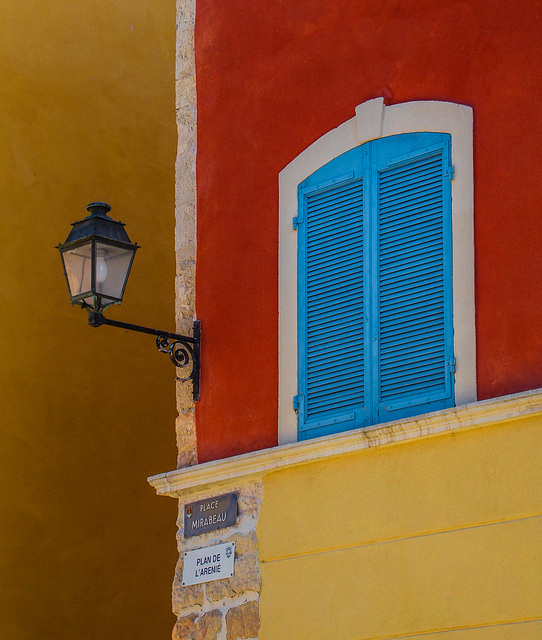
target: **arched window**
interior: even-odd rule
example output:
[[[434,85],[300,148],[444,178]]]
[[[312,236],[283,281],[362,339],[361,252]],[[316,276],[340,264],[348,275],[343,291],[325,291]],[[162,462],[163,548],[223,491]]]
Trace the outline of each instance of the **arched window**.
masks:
[[[472,126],[463,126],[467,140],[458,139],[461,129],[449,113],[464,116],[468,108],[446,103],[412,103],[386,108],[379,99],[358,107],[358,117],[323,137],[281,173],[280,376],[279,438],[281,443],[320,436],[431,412],[475,399],[472,215],[472,159],[465,163],[463,156],[472,158]],[[436,131],[418,130],[394,131],[384,136],[385,110],[400,107],[423,107],[445,105],[449,129],[441,122]],[[454,189],[454,166],[459,160],[462,174],[459,187],[468,191],[470,174],[470,209],[465,203],[469,196]],[[354,123],[357,142],[364,127],[371,140],[352,145],[345,130]],[[364,107],[367,117],[379,110],[379,136],[370,131],[370,117],[359,119]],[[295,186],[295,215],[284,221],[284,199],[290,200]],[[460,317],[465,325],[453,330]]]

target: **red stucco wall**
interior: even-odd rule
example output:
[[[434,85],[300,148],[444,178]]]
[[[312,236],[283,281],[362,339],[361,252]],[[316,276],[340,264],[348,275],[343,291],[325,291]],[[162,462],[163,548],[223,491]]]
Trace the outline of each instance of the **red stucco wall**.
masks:
[[[385,96],[388,104],[414,100],[446,100],[473,106],[475,117],[475,219],[478,397],[482,399],[542,386],[542,233],[540,221],[542,203],[541,96],[542,6],[538,0],[412,0],[405,2],[398,0],[236,0],[232,3],[199,0],[197,6],[196,48],[198,95],[198,214],[197,313],[204,326],[202,398],[196,409],[200,462],[277,444],[278,172],[315,139],[353,116],[355,106],[370,98]]]

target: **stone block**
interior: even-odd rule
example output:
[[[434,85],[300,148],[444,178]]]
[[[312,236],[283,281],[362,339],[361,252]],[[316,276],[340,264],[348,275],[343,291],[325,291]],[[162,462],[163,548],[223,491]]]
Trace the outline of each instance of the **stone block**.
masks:
[[[194,197],[194,182],[195,178],[194,163],[194,140],[192,139],[190,145],[187,145],[187,151],[177,156],[175,169],[178,183],[176,187],[177,195],[185,190],[190,192]],[[189,123],[190,113],[182,113],[179,109],[176,113],[177,118],[188,123]],[[181,213],[178,208],[177,213],[177,219]],[[186,134],[190,133],[187,130]]]
[[[178,148],[178,152],[181,156],[186,152],[191,153],[193,163],[195,159],[196,138],[195,135],[195,104],[187,114],[180,110],[176,110],[176,119],[179,137]],[[185,148],[189,151],[183,151],[181,147]],[[179,167],[179,174],[181,173]],[[188,144],[188,140],[191,142]]]
[[[176,195],[177,207],[177,217],[176,221],[175,234],[177,245],[181,245],[187,242],[195,242],[195,207],[194,203],[195,195],[193,189],[187,189],[185,193],[179,189]],[[189,259],[184,259],[187,264],[183,264],[183,260],[178,262],[178,274],[182,273],[182,269],[189,267],[194,270],[194,257],[192,254]],[[178,246],[177,250],[183,248]]]
[[[183,110],[187,110],[191,109],[194,103],[194,99],[196,94],[196,81],[195,76],[192,71],[183,76],[179,75],[179,71],[177,71],[176,88],[176,101],[177,109]]]
[[[184,423],[184,416],[190,415],[190,412],[184,413],[186,409],[194,406],[193,395],[193,386],[191,381],[177,382],[177,405],[182,413],[180,416]],[[188,453],[188,457],[192,457],[192,453],[195,449],[195,425],[193,430],[183,429],[177,438],[178,445],[180,445],[179,454],[183,460]],[[185,375],[183,369],[179,369],[177,375],[185,377],[188,377],[189,373]],[[180,468],[187,465],[179,465]]]
[[[194,261],[187,261],[178,265],[180,270],[175,279],[176,294],[180,298],[177,303],[177,306],[184,307],[193,308],[194,288]],[[187,320],[184,323],[187,330],[192,330],[192,325],[193,311],[187,316],[183,317]],[[177,321],[182,322],[183,316],[177,316]],[[183,229],[181,227],[178,233],[182,233]]]
[[[178,245],[178,249],[176,253],[177,261],[178,264],[182,264],[183,262],[190,261],[194,262],[195,258],[196,248],[196,244],[195,239],[194,237],[188,238],[186,242]]]
[[[178,618],[172,634],[172,640],[216,640],[218,635],[222,628],[223,620],[221,612],[217,610],[212,610],[198,617],[195,613],[182,617]]]
[[[197,614],[194,613],[187,616],[182,617],[178,618],[172,633],[172,640],[183,640],[192,636],[189,635],[195,626],[195,621],[197,618]]]
[[[242,488],[242,489],[239,493],[239,512],[240,516],[247,517],[254,519],[257,519],[260,510],[262,498],[262,486],[260,482],[256,484],[252,484]]]
[[[195,0],[177,0],[177,20],[179,24],[188,24],[193,27],[195,20]]]
[[[258,635],[260,622],[259,617],[259,606],[258,602],[254,601],[229,610],[226,615],[226,636],[227,640],[241,640],[251,638],[256,638]]]
[[[180,78],[195,73],[193,33],[190,29],[177,29],[177,36],[176,61],[176,77]]]
[[[178,469],[197,464],[197,450],[194,411],[189,410],[180,412],[176,420],[176,429],[178,454],[177,463]],[[193,404],[191,394],[192,394],[191,383],[178,383],[179,386],[184,385],[185,389],[178,394],[179,401]]]
[[[255,531],[247,535],[236,535],[229,538],[229,541],[235,541],[236,545],[235,550],[235,575],[231,578],[206,583],[205,588],[206,597],[212,602],[218,602],[226,598],[231,598],[242,594],[248,591],[256,592],[260,592],[260,578],[257,543]]]
[[[181,556],[177,564],[173,583],[172,600],[173,612],[179,616],[182,612],[191,607],[204,605],[204,591],[202,585],[194,585],[183,587],[182,583],[183,561]]]

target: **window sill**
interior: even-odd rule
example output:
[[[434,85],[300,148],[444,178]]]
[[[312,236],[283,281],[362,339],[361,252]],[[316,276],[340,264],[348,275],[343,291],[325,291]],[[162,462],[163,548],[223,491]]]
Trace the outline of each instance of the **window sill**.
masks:
[[[388,446],[449,433],[493,425],[527,416],[542,415],[542,388],[461,406],[427,414],[418,417],[373,426],[307,441],[279,446],[272,448],[171,471],[147,478],[158,494],[174,497],[185,496],[208,487],[223,487],[263,476],[277,470],[376,447]]]

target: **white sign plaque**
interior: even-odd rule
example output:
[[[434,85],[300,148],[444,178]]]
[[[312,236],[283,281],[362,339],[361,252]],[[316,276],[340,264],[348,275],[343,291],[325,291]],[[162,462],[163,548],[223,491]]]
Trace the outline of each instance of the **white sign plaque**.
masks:
[[[182,585],[185,586],[208,582],[234,576],[235,542],[228,542],[185,552],[184,559]]]

